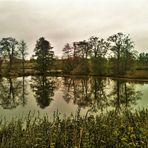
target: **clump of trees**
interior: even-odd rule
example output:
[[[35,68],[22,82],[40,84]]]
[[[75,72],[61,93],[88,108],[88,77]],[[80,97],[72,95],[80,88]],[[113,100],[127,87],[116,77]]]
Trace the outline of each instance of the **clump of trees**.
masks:
[[[145,52],[141,53],[140,53],[138,58],[139,62],[145,65],[148,64],[148,53],[143,53]]]
[[[110,44],[110,50],[113,52],[114,56],[114,62],[113,67],[114,65],[114,72],[115,70],[117,75],[120,75],[127,74],[125,73],[133,67],[134,60],[136,59],[136,51],[134,51],[134,44],[132,40],[130,39],[129,35],[125,35],[122,33],[118,33],[114,35],[113,35],[108,38],[108,40]]]
[[[8,69],[8,73],[11,73],[12,69],[12,65],[14,61],[14,59],[18,56],[17,47],[18,43],[15,38],[7,37],[9,38],[4,38],[0,41],[0,45],[1,53],[2,54],[4,58],[8,60],[8,64],[7,67],[8,65],[7,71]]]
[[[1,59],[0,62],[0,66],[2,69],[2,64],[6,66],[4,66],[4,71],[5,75],[15,75],[16,73],[16,71],[21,74],[24,75],[25,73],[24,68],[25,70],[25,60],[27,53],[27,44],[23,40],[19,42],[19,40],[18,42],[15,38],[9,37],[5,38],[2,38],[0,41],[0,55]],[[19,65],[21,65],[21,70],[20,72]]]
[[[21,75],[25,75],[25,66],[27,51],[27,45],[24,40],[18,41],[15,38],[9,37],[5,38],[2,38],[0,41],[0,70],[2,66],[2,64],[6,66],[3,66],[3,67],[5,75],[16,75],[16,71],[19,75],[19,72]],[[46,74],[53,63],[54,52],[51,49],[54,47],[51,47],[50,42],[41,37],[36,43],[35,50],[34,48],[34,53],[33,57],[35,62],[33,63],[36,71],[41,74],[46,75]],[[21,65],[21,69],[20,67]]]
[[[137,52],[134,49],[134,44],[129,35],[126,35],[122,33],[118,33],[108,37],[107,40],[97,37],[91,37],[86,41],[87,40],[76,42],[74,42],[72,46],[70,44],[66,44],[64,48],[63,49],[63,70],[68,73],[81,74],[86,74],[90,73],[96,75],[108,75],[106,74],[123,75],[127,73],[127,71],[128,71],[132,69]],[[69,62],[70,66],[67,66]]]
[[[89,42],[90,44],[90,51],[91,65],[92,73],[96,75],[102,75],[106,74],[106,68],[107,62],[106,58],[109,47],[109,43],[103,39],[99,39],[98,37],[91,37]]]

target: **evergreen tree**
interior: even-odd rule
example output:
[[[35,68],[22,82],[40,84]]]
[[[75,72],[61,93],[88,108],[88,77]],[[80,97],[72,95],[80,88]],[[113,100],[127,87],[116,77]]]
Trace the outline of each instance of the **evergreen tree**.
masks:
[[[53,47],[51,47],[50,42],[44,39],[44,37],[40,37],[42,38],[39,38],[39,40],[37,40],[36,46],[34,50],[35,54],[34,57],[36,60],[36,68],[37,72],[42,73],[40,74],[46,75],[49,69],[49,67],[50,69],[53,63],[53,59],[54,53],[52,50]]]

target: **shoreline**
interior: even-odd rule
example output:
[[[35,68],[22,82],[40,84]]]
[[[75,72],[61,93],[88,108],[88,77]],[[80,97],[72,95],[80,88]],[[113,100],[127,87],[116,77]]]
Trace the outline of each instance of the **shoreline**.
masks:
[[[105,75],[99,76],[101,75],[87,74],[67,74],[62,72],[56,71],[52,72],[48,72],[45,76],[49,76],[64,77],[80,77],[78,78],[86,77],[90,77],[105,78],[109,78],[119,80],[130,80],[139,81],[148,82],[148,76],[142,76],[144,77],[140,76],[141,77],[134,76],[130,75],[132,76],[128,76],[124,75],[126,76],[119,75],[121,76],[109,75]],[[23,77],[30,76],[42,76],[43,74],[35,72],[26,72],[23,74],[18,72],[16,73],[17,72],[13,73],[15,72],[8,74],[1,74],[0,72],[0,77],[21,77],[25,76]]]

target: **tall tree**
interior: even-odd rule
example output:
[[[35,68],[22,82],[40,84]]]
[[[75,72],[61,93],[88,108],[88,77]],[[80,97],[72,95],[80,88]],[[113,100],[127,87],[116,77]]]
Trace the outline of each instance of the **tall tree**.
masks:
[[[84,40],[85,41],[74,42],[73,44],[74,48],[73,46],[74,50],[74,55],[73,53],[74,57],[73,55],[75,65],[74,68],[73,72],[71,73],[78,74],[88,74],[89,72],[88,59],[90,51],[90,47],[89,42],[88,42]]]
[[[63,58],[66,59],[70,59],[72,56],[72,48],[68,42],[64,47],[62,51],[63,51]]]
[[[77,50],[77,54],[80,58],[81,56],[81,59],[85,60],[83,59],[88,59],[88,57],[90,53],[90,48],[91,50],[89,42],[85,40],[83,41],[75,42],[76,50]]]
[[[63,69],[65,73],[70,73],[73,68],[73,61],[72,52],[72,48],[68,42],[64,47],[62,51],[63,51]]]
[[[118,33],[114,35],[113,35],[108,38],[109,43],[110,41],[111,48],[110,48],[111,50],[114,54],[116,60],[115,63],[115,70],[117,75],[124,74],[127,72],[128,68],[129,68],[131,67],[127,65],[130,64],[129,61],[130,60],[134,58],[134,54],[132,50],[134,46],[133,43],[134,42],[130,39],[129,35],[126,35],[122,33]]]
[[[44,75],[46,75],[49,68],[51,68],[51,67],[53,63],[53,60],[54,52],[50,49],[54,48],[49,44],[51,43],[43,38],[45,37],[42,37],[36,42],[36,46],[34,50],[35,54],[34,56],[36,60],[36,70],[40,73]]]
[[[16,39],[11,37],[7,37],[9,38],[2,38],[2,40],[0,42],[0,47],[2,51],[3,57],[6,57],[8,60],[9,61],[8,66],[8,75],[10,73],[12,69],[12,65],[14,60],[14,57],[15,59],[18,54],[18,51],[16,47],[17,47],[18,43]]]
[[[89,40],[89,43],[91,47],[91,65],[92,73],[95,74],[104,75],[105,73],[106,68],[105,65],[106,59],[105,57],[109,48],[109,43],[103,39],[99,39],[98,37],[93,37],[95,36],[91,37]]]
[[[92,36],[89,40],[91,47],[91,57],[96,58],[105,57],[106,54],[108,50],[109,44],[109,43],[102,38],[103,39],[100,39],[97,37]]]
[[[25,70],[24,72],[25,66],[24,68],[25,64],[25,58],[27,54],[27,45],[26,44],[23,40],[19,42],[19,47],[18,47],[21,54],[22,66],[22,72],[24,76]]]

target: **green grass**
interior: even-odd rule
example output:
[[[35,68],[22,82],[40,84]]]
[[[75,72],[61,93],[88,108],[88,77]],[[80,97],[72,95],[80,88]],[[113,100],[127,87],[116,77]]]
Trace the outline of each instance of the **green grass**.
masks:
[[[110,148],[114,147],[125,148],[143,148],[141,147],[148,148],[148,110],[143,110],[141,111],[136,111],[133,113],[129,111],[125,111],[123,114],[118,114],[114,111],[109,112],[106,114],[101,114],[97,116],[82,117],[78,114],[75,116],[71,115],[70,117],[64,117],[60,120],[59,114],[54,115],[53,120],[50,122],[47,116],[40,118],[40,116],[34,117],[29,114],[26,118],[22,119],[14,119],[10,122],[2,121],[0,123],[0,147],[5,148],[28,148],[32,147],[39,148],[50,148],[48,147],[55,148],[53,147],[62,148],[79,148],[77,147],[86,148],[100,148],[98,147],[104,148],[108,147]]]

